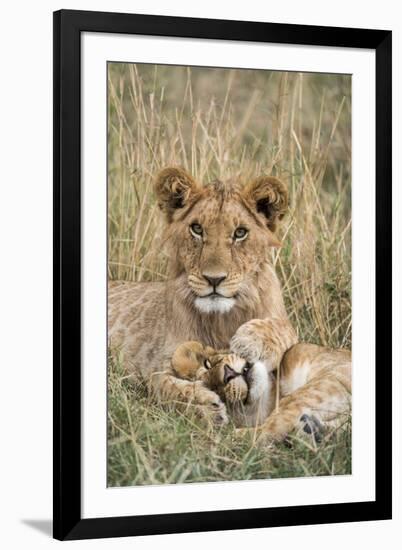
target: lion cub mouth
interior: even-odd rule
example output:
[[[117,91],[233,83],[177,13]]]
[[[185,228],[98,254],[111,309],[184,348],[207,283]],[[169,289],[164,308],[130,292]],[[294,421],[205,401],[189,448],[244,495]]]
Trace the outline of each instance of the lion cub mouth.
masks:
[[[253,369],[253,365],[247,367],[247,369],[240,373],[233,373],[229,381],[225,383],[223,390],[225,401],[232,404],[242,402],[240,403],[246,404],[250,394],[250,388],[254,382]]]
[[[245,377],[241,375],[238,375],[227,383],[224,387],[223,391],[226,403],[240,403],[238,402],[246,403],[248,397],[249,391],[249,387]]]
[[[240,374],[231,380],[225,385],[224,390],[225,399],[228,404],[235,404],[252,405],[257,403],[269,390],[269,379],[265,367],[261,362],[257,362],[244,374]]]

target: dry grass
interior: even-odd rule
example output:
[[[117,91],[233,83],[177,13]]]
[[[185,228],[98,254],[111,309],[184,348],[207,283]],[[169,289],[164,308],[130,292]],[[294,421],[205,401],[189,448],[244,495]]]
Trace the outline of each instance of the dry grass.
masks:
[[[108,136],[109,202],[109,278],[139,281],[163,280],[166,276],[167,258],[162,249],[162,227],[152,191],[153,176],[161,168],[170,164],[182,165],[202,182],[239,175],[244,181],[260,173],[274,174],[286,181],[290,192],[291,209],[281,228],[283,244],[274,259],[282,284],[288,313],[302,340],[326,345],[350,347],[351,341],[351,137],[350,133],[351,83],[349,76],[250,71],[120,64],[109,64],[109,132]],[[200,473],[203,466],[192,463],[205,458],[200,445],[193,454],[184,452],[197,432],[191,421],[171,411],[165,412],[148,403],[142,387],[126,388],[116,361],[111,364],[109,381],[110,425],[109,483],[115,484],[174,482],[207,479],[240,479],[281,475],[315,475],[327,473],[347,473],[350,468],[350,429],[340,437],[337,453],[326,455],[328,469],[316,469],[309,461],[307,467],[299,468],[293,451],[281,450],[291,460],[288,465],[281,454],[282,468],[272,468],[277,451],[263,456],[249,445],[247,453],[260,464],[246,472],[236,462],[244,463],[244,449],[231,441],[231,429],[209,434],[217,456],[227,457],[213,464],[213,473]],[[203,444],[211,457],[210,445],[203,439]]]
[[[276,444],[268,448],[258,448],[252,437],[236,438],[233,424],[218,429],[200,422],[190,408],[185,414],[172,407],[163,408],[151,401],[144,386],[140,383],[135,385],[128,382],[120,357],[115,357],[110,361],[109,390],[108,477],[108,486],[118,486],[223,481],[310,476],[342,475],[351,473],[351,429],[350,418],[346,418],[344,426],[327,434],[324,440],[319,444],[300,434],[293,434],[286,443]]]

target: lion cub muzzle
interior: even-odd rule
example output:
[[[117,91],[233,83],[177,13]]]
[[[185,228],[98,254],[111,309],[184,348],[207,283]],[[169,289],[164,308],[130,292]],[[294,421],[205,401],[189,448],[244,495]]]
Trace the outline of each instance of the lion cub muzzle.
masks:
[[[242,358],[233,353],[219,352],[198,342],[191,341],[184,343],[177,348],[172,358],[172,367],[176,375],[182,378],[193,380],[202,380],[207,387],[218,394],[222,399],[228,403],[246,402],[249,392],[249,385],[252,378],[251,374],[253,366]]]

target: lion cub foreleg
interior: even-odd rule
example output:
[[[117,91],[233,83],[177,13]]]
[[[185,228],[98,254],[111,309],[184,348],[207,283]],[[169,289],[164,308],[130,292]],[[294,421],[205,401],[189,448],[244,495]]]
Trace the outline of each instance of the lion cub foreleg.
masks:
[[[280,367],[280,389],[281,397],[278,407],[258,429],[257,434],[261,442],[282,439],[295,429],[300,429],[318,439],[326,427],[337,425],[341,423],[350,411],[351,381],[351,356],[349,350],[333,350],[309,344],[296,344],[285,354]]]
[[[150,385],[151,393],[158,402],[166,404],[172,404],[179,410],[186,412],[192,410],[200,417],[210,421],[218,425],[223,425],[228,423],[228,419],[225,405],[216,393],[206,388],[201,381],[190,381],[177,378],[171,371],[155,372],[151,376]]]
[[[293,430],[301,429],[305,432],[312,435],[319,440],[324,429],[338,419],[340,420],[343,414],[347,413],[350,402],[349,395],[341,383],[332,377],[317,377],[291,394],[280,399],[278,411],[271,414],[259,430],[262,440],[279,440],[284,438]]]
[[[199,416],[211,421],[215,424],[222,425],[228,422],[225,405],[217,394],[206,387],[202,381],[196,379],[197,370],[214,350],[204,347],[196,342],[189,342],[178,347],[173,355],[171,363],[164,371],[153,373],[150,380],[151,393],[161,403],[173,404],[179,409],[185,411],[191,408]]]
[[[244,358],[251,363],[255,363],[259,361],[263,362],[268,371],[273,371],[278,368],[285,352],[295,344],[296,344],[298,339],[296,333],[287,319],[272,318],[274,319],[253,319],[240,326],[232,338],[230,344],[231,351]]]

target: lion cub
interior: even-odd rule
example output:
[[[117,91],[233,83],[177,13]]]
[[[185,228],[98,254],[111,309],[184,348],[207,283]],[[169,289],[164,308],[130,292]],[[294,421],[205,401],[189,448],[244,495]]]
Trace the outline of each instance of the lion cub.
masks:
[[[279,397],[278,409],[274,411],[276,396],[276,374],[268,371],[262,361],[251,364],[244,359],[233,353],[215,350],[198,342],[189,341],[179,346],[172,357],[172,368],[178,377],[200,381],[223,400],[237,427],[255,427],[261,440],[283,439],[287,434],[295,429],[299,429],[319,440],[325,427],[336,426],[350,411],[351,377],[351,356],[348,350],[325,348],[311,344],[296,343],[284,355],[280,366]]]
[[[251,365],[244,359],[233,353],[215,350],[196,341],[188,341],[178,347],[172,357],[172,369],[178,377],[190,380],[200,380],[211,390],[217,393],[225,403],[236,426],[249,427],[261,424],[273,410],[275,402],[275,384],[273,375],[268,373],[264,365],[260,362]]]

